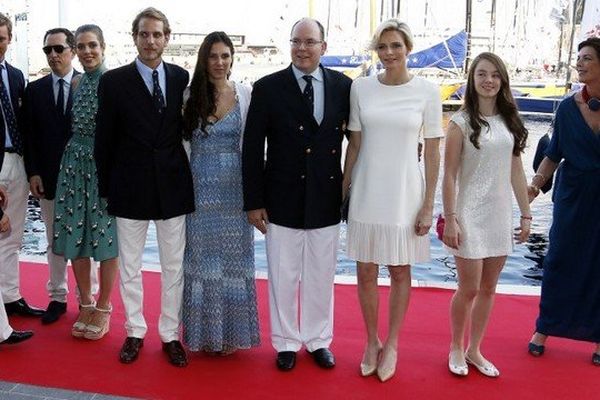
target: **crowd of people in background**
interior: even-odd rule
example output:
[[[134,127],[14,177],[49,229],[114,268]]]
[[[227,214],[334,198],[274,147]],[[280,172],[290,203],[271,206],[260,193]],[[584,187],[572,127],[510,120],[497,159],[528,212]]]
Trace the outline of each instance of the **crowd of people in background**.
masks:
[[[492,53],[481,53],[470,64],[463,107],[452,116],[445,133],[442,124],[442,107],[437,85],[409,72],[406,61],[415,44],[408,24],[393,18],[379,25],[369,45],[384,68],[382,73],[353,80],[319,63],[327,48],[324,28],[318,20],[303,17],[290,28],[291,65],[248,86],[230,80],[235,49],[226,32],[210,32],[200,46],[191,83],[187,70],[162,60],[172,31],[164,13],[150,6],[135,17],[130,29],[138,54],[132,63],[109,71],[105,66],[105,41],[101,27],[87,23],[74,31],[61,27],[46,31],[42,47],[52,73],[27,85],[23,73],[4,60],[12,35],[12,21],[0,13],[0,290],[4,306],[0,308],[0,344],[19,343],[32,337],[34,332],[12,330],[7,316],[40,317],[43,324],[53,324],[67,312],[67,261],[73,266],[79,310],[70,332],[76,339],[99,340],[109,332],[116,277],[125,311],[125,338],[118,357],[123,364],[134,363],[141,351],[148,328],[143,311],[142,255],[150,220],[156,225],[161,271],[161,301],[158,331],[168,361],[179,368],[189,364],[186,350],[224,356],[260,345],[254,262],[254,229],[266,236],[271,340],[278,370],[289,371],[295,367],[297,352],[304,346],[319,367],[330,370],[337,363],[330,348],[333,338],[334,282],[342,203],[347,199],[347,254],[357,263],[358,297],[364,321],[366,341],[359,371],[362,376],[376,375],[383,382],[395,376],[399,336],[411,296],[411,265],[430,260],[430,230],[440,165],[440,142],[445,136],[442,242],[455,259],[459,286],[450,303],[449,372],[464,377],[472,367],[488,377],[499,377],[500,371],[481,351],[499,276],[515,241],[526,242],[533,222],[529,206],[560,164],[562,173],[556,184],[549,252],[545,259],[539,317],[527,351],[534,356],[543,356],[548,335],[594,342],[593,364],[600,366],[600,272],[598,268],[600,231],[599,216],[600,176],[600,38],[581,42],[576,66],[584,89],[561,102],[545,157],[528,186],[521,158],[529,135],[517,111],[504,61]],[[39,200],[48,242],[49,279],[46,286],[50,300],[46,310],[29,305],[20,292],[18,255],[23,237],[28,194]],[[388,331],[379,334],[379,265],[387,266],[390,276]],[[513,233],[513,193],[521,213],[517,234]],[[84,69],[78,72],[71,65],[75,55]],[[346,136],[349,142],[344,156],[342,142]],[[92,260],[100,263],[97,276]]]

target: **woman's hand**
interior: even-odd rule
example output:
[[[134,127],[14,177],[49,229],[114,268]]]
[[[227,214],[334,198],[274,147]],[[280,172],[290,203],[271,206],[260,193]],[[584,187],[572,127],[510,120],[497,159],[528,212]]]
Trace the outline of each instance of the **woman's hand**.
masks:
[[[533,221],[529,218],[525,218],[521,217],[520,222],[520,226],[517,230],[514,237],[518,244],[519,243],[523,243],[527,241],[530,234],[531,225],[531,221]]]
[[[539,195],[540,191],[540,189],[536,186],[531,184],[527,186],[527,190],[528,198],[529,203],[530,203]]]
[[[418,236],[423,236],[427,234],[432,225],[433,216],[432,213],[432,208],[426,207],[422,207],[419,212],[416,219],[415,226],[415,231]]]
[[[461,239],[462,233],[459,226],[454,214],[445,220],[443,236],[442,240],[445,245],[451,248],[456,249],[461,245]]]

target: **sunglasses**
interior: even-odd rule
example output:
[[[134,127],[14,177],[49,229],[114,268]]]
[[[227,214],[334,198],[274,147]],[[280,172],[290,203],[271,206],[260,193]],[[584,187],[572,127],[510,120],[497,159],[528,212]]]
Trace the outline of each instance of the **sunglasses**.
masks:
[[[66,47],[62,45],[53,45],[51,46],[46,46],[42,48],[43,52],[47,55],[49,55],[53,49],[57,54],[61,54],[65,49],[70,49],[70,47]]]

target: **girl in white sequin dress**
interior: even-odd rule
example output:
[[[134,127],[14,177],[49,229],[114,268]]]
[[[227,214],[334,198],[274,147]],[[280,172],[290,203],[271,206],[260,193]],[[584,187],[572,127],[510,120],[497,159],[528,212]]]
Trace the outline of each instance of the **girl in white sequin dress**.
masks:
[[[443,193],[445,224],[443,242],[455,257],[458,277],[458,288],[451,301],[451,324],[452,338],[449,357],[449,370],[456,375],[468,375],[468,362],[486,376],[499,377],[499,370],[481,355],[480,347],[491,310],[498,279],[507,257],[512,251],[512,191],[515,195],[521,212],[519,241],[526,241],[529,234],[531,217],[527,195],[526,181],[520,155],[525,148],[527,131],[519,117],[513,97],[510,91],[508,74],[502,59],[491,53],[481,53],[473,62],[469,72],[463,108],[452,117],[447,130],[444,168]],[[465,353],[464,338],[466,326],[470,320],[470,342]]]

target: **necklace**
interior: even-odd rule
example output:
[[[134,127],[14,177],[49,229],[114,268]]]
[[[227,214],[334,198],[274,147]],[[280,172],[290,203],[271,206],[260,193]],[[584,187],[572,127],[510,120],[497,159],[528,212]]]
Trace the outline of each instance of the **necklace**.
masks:
[[[600,100],[596,97],[591,97],[587,89],[587,85],[586,84],[581,91],[582,98],[583,100],[591,111],[596,111],[600,110]]]

